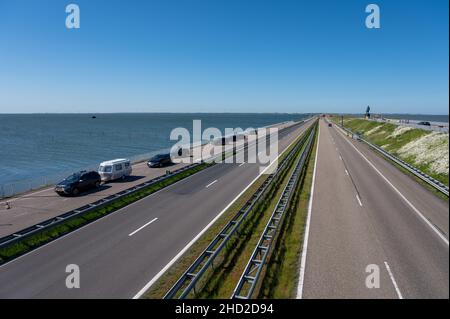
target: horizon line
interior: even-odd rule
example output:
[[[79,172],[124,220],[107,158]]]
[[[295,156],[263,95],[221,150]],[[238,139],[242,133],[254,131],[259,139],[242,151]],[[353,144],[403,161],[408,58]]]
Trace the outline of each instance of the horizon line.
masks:
[[[338,115],[359,115],[363,116],[365,112],[357,113],[345,112],[341,113],[331,112],[88,112],[30,112],[10,113],[6,113],[0,112],[0,115],[95,115],[99,114],[108,115],[133,114],[174,114],[172,115],[181,114],[218,114],[216,115],[225,114],[266,114],[271,115],[304,115],[308,114],[315,115],[323,114]],[[373,115],[381,115],[385,116],[394,115],[427,116],[449,116],[449,114],[442,114],[420,113],[370,113]]]

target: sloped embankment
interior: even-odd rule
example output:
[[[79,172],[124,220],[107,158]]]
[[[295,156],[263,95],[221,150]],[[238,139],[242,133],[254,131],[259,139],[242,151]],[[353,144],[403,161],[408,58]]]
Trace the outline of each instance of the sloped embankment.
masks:
[[[381,123],[362,119],[348,118],[344,120],[344,126],[360,134],[366,139],[407,162],[449,186],[449,134],[429,131],[387,123]]]

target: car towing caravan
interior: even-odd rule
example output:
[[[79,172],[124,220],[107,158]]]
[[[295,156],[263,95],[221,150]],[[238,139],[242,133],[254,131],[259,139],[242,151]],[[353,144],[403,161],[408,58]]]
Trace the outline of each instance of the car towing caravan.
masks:
[[[100,174],[102,182],[106,182],[119,179],[124,179],[128,176],[130,176],[132,172],[132,168],[131,163],[129,159],[117,159],[113,160],[107,161],[101,163],[99,167],[98,173]]]

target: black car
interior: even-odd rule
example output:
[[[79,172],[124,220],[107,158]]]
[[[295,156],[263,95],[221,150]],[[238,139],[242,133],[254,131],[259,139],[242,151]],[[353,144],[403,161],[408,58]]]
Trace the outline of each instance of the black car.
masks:
[[[97,172],[93,171],[88,172],[86,171],[81,171],[76,173],[75,173],[66,178],[55,186],[55,192],[61,195],[72,195],[76,196],[82,192],[91,189],[100,187],[101,183],[101,177]]]
[[[328,123],[328,127],[332,127],[332,123]]]
[[[166,153],[168,154],[160,154],[156,155],[150,159],[147,163],[147,166],[151,168],[160,167],[161,167],[172,164],[170,153]]]
[[[424,122],[419,122],[418,125],[429,126],[431,126],[430,122],[422,121]]]

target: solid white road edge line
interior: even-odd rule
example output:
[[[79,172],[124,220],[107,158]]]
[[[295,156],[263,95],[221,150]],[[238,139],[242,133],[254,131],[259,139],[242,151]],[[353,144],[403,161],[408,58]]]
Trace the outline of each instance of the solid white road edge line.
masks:
[[[402,293],[401,292],[391,271],[391,270],[387,262],[385,261],[384,263],[387,270],[389,274],[391,280],[393,284],[399,299],[403,299]]]
[[[157,220],[158,220],[158,218],[154,218],[154,219],[142,226],[134,231],[127,236],[131,237],[132,236],[147,226],[151,224]]]
[[[302,299],[303,295],[304,280],[306,264],[307,251],[308,245],[310,224],[311,218],[313,200],[314,196],[314,192],[316,175],[318,155],[319,146],[320,138],[320,124],[318,130],[318,136],[316,150],[314,166],[313,172],[312,183],[310,193],[310,197],[308,205],[308,214],[306,222],[305,232],[305,236],[303,242],[303,247],[302,251],[300,268],[299,281],[297,289],[297,294],[296,299]]]
[[[200,238],[228,209],[245,191],[264,174],[271,166],[271,165],[267,167],[253,180],[216,216],[183,248],[180,252],[176,255],[146,284],[132,299],[138,299],[159,279],[179,258]],[[294,144],[297,139],[294,139],[294,141],[288,145],[284,151],[275,158],[274,163],[277,163],[280,156],[289,149],[290,146]],[[306,125],[301,127],[305,129],[300,133],[303,134],[306,130]]]
[[[442,239],[447,246],[449,245],[449,241],[420,211],[401,193],[378,169],[373,163],[369,161],[365,155],[360,151],[349,141],[344,137],[344,140],[352,146],[357,152],[384,180],[404,201],[430,228]],[[339,130],[341,130],[341,129],[340,127]],[[340,131],[341,134],[343,133]]]

